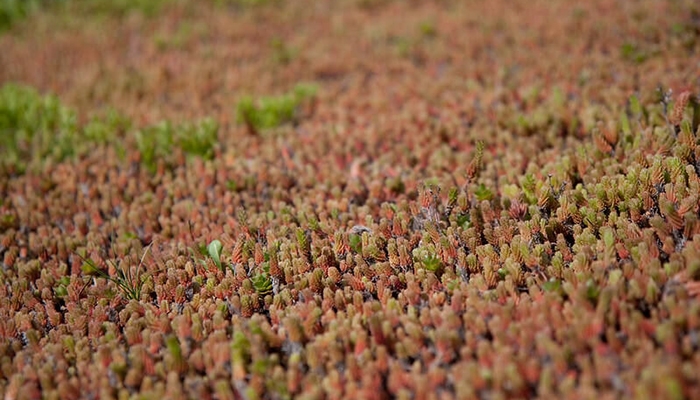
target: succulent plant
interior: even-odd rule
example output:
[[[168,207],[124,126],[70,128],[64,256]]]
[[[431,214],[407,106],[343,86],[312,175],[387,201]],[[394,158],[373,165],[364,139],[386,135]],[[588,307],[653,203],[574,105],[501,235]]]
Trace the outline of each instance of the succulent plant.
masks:
[[[615,3],[597,0],[572,7],[566,2],[410,2],[353,0],[314,5],[285,1],[208,1],[193,10],[191,0],[150,2],[123,0],[20,5],[0,39],[0,281],[0,391],[10,398],[459,398],[609,397],[698,398],[697,337],[700,326],[700,206],[700,100],[689,70],[700,45],[696,4],[692,1]],[[93,35],[97,28],[116,35]]]

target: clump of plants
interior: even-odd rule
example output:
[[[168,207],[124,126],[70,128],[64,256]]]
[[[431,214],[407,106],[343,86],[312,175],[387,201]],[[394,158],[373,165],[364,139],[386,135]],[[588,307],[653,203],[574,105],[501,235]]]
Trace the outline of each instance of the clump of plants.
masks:
[[[24,19],[37,9],[49,3],[47,0],[3,0],[0,4],[0,33],[11,28],[16,23]]]
[[[37,31],[17,30],[1,38],[0,79],[32,82],[68,98],[79,112],[58,113],[44,104],[46,96],[10,96],[1,152],[16,153],[28,167],[0,178],[0,392],[9,398],[446,398],[700,398],[698,339],[700,332],[700,92],[688,74],[688,62],[697,51],[695,2],[583,2],[572,10],[567,2],[448,2],[342,1],[329,3],[285,2],[283,8],[214,7],[207,1],[191,15],[184,0],[156,20],[129,16],[115,38],[92,37],[82,24],[51,31],[53,16],[42,15]],[[163,51],[144,34],[176,31],[183,21],[194,24],[205,16],[208,34],[187,53]],[[251,98],[236,127],[230,117],[242,86],[270,94],[307,79],[323,83],[323,97],[292,91],[275,98]],[[59,137],[65,125],[72,153],[61,158],[41,147]],[[298,58],[288,59],[285,46],[269,48],[275,36],[305,48]],[[390,38],[412,38],[403,58]],[[138,90],[118,84],[125,76],[138,75]],[[131,117],[97,113],[107,103]],[[94,82],[114,90],[95,97]],[[29,140],[26,133],[44,130],[54,133]],[[139,127],[156,115],[166,122]],[[191,120],[198,115],[215,115],[216,120]],[[357,35],[357,25],[371,34]]]
[[[115,16],[122,17],[132,13],[139,13],[147,17],[153,17],[159,14],[163,10],[166,5],[177,2],[177,0],[115,0],[111,1],[107,0],[91,0],[87,1],[79,0],[66,0],[62,5],[67,11],[93,17],[98,16]]]
[[[110,110],[103,115],[91,118],[87,123],[80,125],[75,111],[61,104],[57,97],[50,95],[41,95],[32,88],[13,84],[6,84],[0,90],[0,152],[3,156],[2,165],[17,173],[22,173],[29,163],[49,159],[60,162],[74,156],[84,155],[93,149],[94,145],[111,145],[123,155],[123,144],[116,140],[132,129],[132,122],[114,110]],[[188,156],[212,160],[218,140],[218,123],[209,117],[193,123],[174,124],[167,121],[140,129],[134,134],[143,164],[150,170],[154,172],[158,160],[168,159],[174,149],[178,148]]]
[[[76,14],[89,17],[104,16],[116,16],[121,17],[136,12],[148,17],[152,17],[160,13],[167,4],[176,2],[173,0],[87,0],[3,0],[0,4],[0,32],[6,31],[18,22],[25,19],[38,10],[47,9],[56,14]]]
[[[194,156],[206,159],[213,159],[215,147],[218,142],[217,136],[218,128],[218,123],[212,119],[204,119],[195,123],[174,124],[169,121],[163,121],[157,124],[143,128],[136,133],[137,146],[141,155],[141,161],[149,171],[154,172],[159,160],[167,160],[175,148],[179,148],[188,156]]]
[[[298,123],[301,116],[302,106],[308,102],[312,101],[317,91],[317,86],[309,84],[297,84],[290,92],[277,96],[265,96],[255,99],[249,96],[244,97],[239,101],[236,111],[237,121],[244,123],[250,132],[256,134],[263,130],[274,128],[287,123]]]
[[[19,171],[23,170],[29,158],[34,157],[40,158],[51,157],[59,162],[74,153],[78,130],[77,117],[75,112],[63,106],[57,97],[49,95],[43,96],[33,89],[28,87],[14,84],[5,84],[0,89],[0,150],[3,165],[16,167]]]

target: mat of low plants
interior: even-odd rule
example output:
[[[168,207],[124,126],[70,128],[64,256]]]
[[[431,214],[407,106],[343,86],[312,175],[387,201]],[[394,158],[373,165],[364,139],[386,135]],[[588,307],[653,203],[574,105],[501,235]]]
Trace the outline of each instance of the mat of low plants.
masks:
[[[0,2],[0,391],[5,399],[303,399],[700,398],[700,7],[696,1],[569,1],[335,0],[118,0],[8,1]]]

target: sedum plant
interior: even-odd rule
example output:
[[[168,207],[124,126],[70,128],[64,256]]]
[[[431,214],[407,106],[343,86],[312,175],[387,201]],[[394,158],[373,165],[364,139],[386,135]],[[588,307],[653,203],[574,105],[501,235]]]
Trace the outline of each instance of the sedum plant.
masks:
[[[299,111],[302,104],[314,98],[317,91],[317,86],[309,84],[298,84],[289,92],[279,96],[260,97],[256,100],[249,96],[244,97],[239,101],[236,111],[237,120],[245,124],[249,130],[254,133],[267,129],[274,128],[286,123],[296,123],[299,119]]]

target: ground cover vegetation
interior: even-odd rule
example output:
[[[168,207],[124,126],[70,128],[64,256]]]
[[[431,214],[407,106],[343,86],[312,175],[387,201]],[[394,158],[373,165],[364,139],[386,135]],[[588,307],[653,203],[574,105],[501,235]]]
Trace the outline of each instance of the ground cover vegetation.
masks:
[[[695,1],[494,1],[304,0],[20,1],[0,1],[0,391],[6,399],[151,398],[283,399],[360,398],[368,399],[557,398],[700,398],[700,139],[700,8]]]

